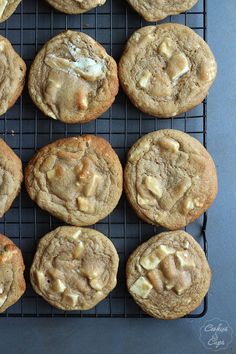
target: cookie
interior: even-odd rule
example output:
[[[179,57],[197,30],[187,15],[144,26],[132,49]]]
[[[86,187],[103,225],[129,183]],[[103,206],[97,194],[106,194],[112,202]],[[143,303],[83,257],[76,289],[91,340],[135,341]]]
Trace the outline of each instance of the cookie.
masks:
[[[148,0],[128,0],[129,4],[147,21],[158,21],[163,19],[171,15],[176,15],[186,11],[193,7],[197,2],[199,0],[154,0],[156,1]]]
[[[0,115],[4,114],[9,108],[13,106],[21,94],[24,86],[26,71],[26,66],[23,60],[15,51],[11,44],[7,39],[0,35],[0,84]]]
[[[211,279],[211,271],[204,253],[202,249],[192,236],[183,231],[173,231],[171,232],[164,232],[151,238],[146,242],[140,245],[130,256],[128,260],[126,270],[128,290],[138,305],[147,313],[151,316],[162,319],[175,319],[190,313],[200,305],[209,288]]]
[[[81,137],[75,137],[58,140],[40,149],[27,165],[25,172],[25,178],[26,188],[31,198],[43,209],[60,219],[69,224],[80,226],[91,225],[104,218],[115,208],[121,196],[123,179],[122,172],[122,167],[118,157],[109,143],[102,138],[90,135],[86,135]]]
[[[216,76],[217,66],[213,54],[205,41],[191,29],[183,25],[171,23],[167,23],[157,26],[149,26],[141,28],[132,35],[127,44],[119,64],[119,74],[121,85],[133,104],[142,111],[151,115],[164,118],[173,117],[189,110],[201,103],[207,95],[208,91]]]
[[[22,0],[2,0],[0,6],[0,23],[3,22],[9,18],[13,13],[16,9],[18,5],[21,1]]]
[[[21,161],[11,148],[0,138],[0,216],[1,218],[8,209],[9,209],[20,190],[22,179],[23,181],[22,165]]]
[[[103,4],[107,1],[105,0],[47,0],[48,3],[52,6],[59,11],[69,14],[80,14],[90,10],[98,6],[104,5]]]
[[[149,223],[156,225],[160,225],[171,230],[176,230],[181,228],[194,221],[208,209],[216,197],[218,189],[217,180],[217,175],[214,163],[210,155],[199,141],[187,134],[180,131],[167,129],[153,132],[144,136],[133,145],[128,154],[128,158],[124,175],[124,186],[127,197],[130,203],[140,218]]]
[[[101,233],[93,229],[83,228],[67,226],[57,228],[44,236],[40,241],[31,267],[30,276],[32,285],[35,291],[53,306],[65,310],[87,310],[92,308],[98,303],[105,298],[116,285],[116,280],[119,258],[113,243]]]
[[[4,312],[6,309],[18,301],[18,299],[22,296],[24,292],[26,287],[23,273],[25,268],[21,252],[11,240],[4,235],[0,234],[0,313]]]
[[[106,111],[112,104],[118,91],[118,86],[117,65],[113,58],[108,55],[103,47],[90,37],[84,33],[71,31],[67,31],[58,35],[45,44],[35,58],[30,70],[28,87],[31,98],[38,107],[46,115],[54,119],[57,119],[65,123],[82,123],[87,122],[96,118]]]

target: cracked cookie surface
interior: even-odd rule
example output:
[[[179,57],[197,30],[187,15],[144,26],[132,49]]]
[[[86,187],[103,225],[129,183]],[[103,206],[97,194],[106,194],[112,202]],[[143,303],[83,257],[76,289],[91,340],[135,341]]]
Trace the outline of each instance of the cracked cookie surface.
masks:
[[[13,305],[23,294],[25,290],[25,282],[23,273],[25,268],[21,252],[11,240],[4,235],[0,234],[0,313],[4,312],[7,308]]]
[[[156,1],[150,0],[127,0],[134,9],[136,11],[142,16],[143,16],[146,21],[158,21],[167,17],[171,15],[176,15],[190,9],[196,4],[198,0],[154,0]]]
[[[191,29],[183,25],[171,23],[167,23],[156,26],[150,26],[144,27],[135,32],[128,41],[125,49],[119,64],[119,74],[121,85],[133,104],[142,111],[151,115],[166,118],[178,115],[193,108],[203,101],[216,76],[217,66],[213,54],[205,41]]]
[[[129,257],[126,268],[127,282],[127,286],[130,293],[139,306],[147,313],[154,317],[162,319],[175,319],[183,316],[191,312],[200,305],[209,288],[211,279],[211,271],[204,253],[199,244],[194,240],[192,236],[183,231],[174,231],[170,232],[164,232],[151,238],[146,242],[140,245]]]
[[[218,188],[216,171],[214,163],[210,155],[199,141],[187,134],[180,131],[167,129],[153,132],[144,136],[135,143],[128,153],[128,158],[124,175],[124,186],[126,194],[131,205],[139,216],[145,221],[152,224],[159,225],[171,230],[175,230],[181,228],[197,219],[201,215],[208,209],[216,197]]]
[[[13,106],[21,94],[24,86],[25,80],[26,70],[26,66],[22,58],[17,54],[9,41],[4,37],[0,35],[0,96],[0,115],[4,114],[9,108]]]
[[[71,14],[80,14],[88,11],[98,6],[104,5],[103,4],[107,1],[105,0],[47,0],[48,3],[56,9],[64,13]]]
[[[87,310],[94,307],[97,303],[104,299],[116,285],[117,279],[116,280],[119,260],[116,250],[112,242],[105,236],[99,232],[93,229],[64,226],[56,229],[47,234],[40,240],[30,272],[31,282],[34,290],[53,306],[66,310]]]
[[[6,211],[10,208],[14,200],[20,191],[21,183],[23,179],[22,166],[21,160],[19,158],[9,146],[0,138],[0,217],[2,217]]]
[[[25,172],[25,182],[27,190],[30,196],[40,207],[69,224],[80,226],[91,225],[104,218],[115,208],[121,196],[123,185],[122,167],[118,157],[115,152],[107,141],[99,137],[90,135],[86,135],[81,137],[75,137],[58,140],[40,149],[27,165]]]
[[[45,44],[35,58],[30,70],[28,87],[30,95],[35,104],[41,109],[44,114],[54,119],[57,119],[65,123],[82,123],[87,122],[96,118],[106,111],[112,104],[118,91],[118,85],[117,66],[115,60],[107,54],[104,48],[89,36],[81,32],[67,31],[58,35]]]

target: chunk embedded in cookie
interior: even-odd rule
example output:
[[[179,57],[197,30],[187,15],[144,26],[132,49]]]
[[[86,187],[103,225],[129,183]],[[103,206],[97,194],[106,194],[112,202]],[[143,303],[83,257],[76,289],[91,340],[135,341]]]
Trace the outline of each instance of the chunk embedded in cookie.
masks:
[[[117,67],[114,59],[107,54],[104,48],[84,33],[70,31],[66,31],[51,39],[41,50],[36,57],[31,68],[29,78],[29,92],[35,104],[49,117],[60,120],[66,123],[73,123],[86,122],[96,118],[107,110],[113,102],[118,91],[118,86]]]
[[[110,240],[102,234],[96,230],[69,226],[63,226],[52,231],[43,237],[39,243],[30,272],[31,282],[36,292],[52,305],[61,309],[68,310],[86,310],[91,308],[107,296],[112,289],[116,286],[116,281],[119,259],[115,248]]]

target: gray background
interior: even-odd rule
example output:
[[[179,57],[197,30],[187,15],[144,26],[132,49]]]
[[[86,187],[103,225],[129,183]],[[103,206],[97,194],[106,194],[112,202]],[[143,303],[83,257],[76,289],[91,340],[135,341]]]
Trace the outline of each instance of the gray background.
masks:
[[[216,56],[219,67],[218,79],[210,93],[208,103],[208,148],[216,161],[219,177],[219,195],[209,213],[208,233],[209,251],[209,259],[213,272],[213,279],[209,297],[209,309],[207,314],[203,319],[193,320],[184,319],[175,321],[159,321],[152,319],[76,319],[72,318],[38,319],[22,319],[0,318],[0,352],[4,354],[20,353],[69,353],[121,353],[195,354],[211,352],[204,348],[199,340],[199,331],[204,322],[215,317],[228,321],[229,325],[234,329],[234,340],[224,353],[236,353],[236,317],[235,304],[236,292],[235,273],[236,265],[235,256],[236,242],[234,222],[236,218],[234,181],[236,180],[236,170],[235,161],[236,141],[235,137],[236,129],[236,92],[235,88],[236,76],[236,48],[235,44],[236,24],[235,20],[236,8],[236,0],[208,0],[208,41]]]

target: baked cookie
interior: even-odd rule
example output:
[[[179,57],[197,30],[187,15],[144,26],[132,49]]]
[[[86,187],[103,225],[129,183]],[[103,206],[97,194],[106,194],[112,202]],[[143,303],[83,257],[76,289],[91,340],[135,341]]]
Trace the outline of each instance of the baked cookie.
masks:
[[[102,138],[90,135],[86,135],[81,137],[75,137],[58,140],[40,149],[36,155],[31,160],[25,170],[25,178],[26,188],[30,196],[40,207],[69,224],[80,226],[91,225],[104,218],[114,209],[120,198],[122,191],[123,184],[122,167],[118,157],[109,143]]]
[[[158,26],[149,26],[141,28],[133,34],[127,43],[126,48],[121,58],[119,65],[119,73],[120,81],[124,90],[134,105],[142,111],[151,115],[166,118],[178,115],[191,109],[203,101],[216,76],[217,66],[213,54],[205,41],[191,29],[183,25],[171,23],[166,23]]]
[[[26,287],[23,273],[25,268],[21,252],[12,241],[5,236],[0,234],[0,313],[4,312],[6,309],[18,301],[18,299],[22,296],[24,292]]]
[[[11,148],[0,138],[0,216],[1,218],[8,209],[9,209],[20,190],[22,179],[23,181],[22,165],[21,161]]]
[[[140,245],[131,255],[128,260],[126,269],[128,290],[137,303],[145,312],[154,317],[162,319],[175,319],[183,316],[191,312],[200,305],[209,288],[211,279],[211,271],[204,253],[202,249],[192,236],[183,231],[175,231],[171,232],[164,232],[151,238],[146,242]]]
[[[30,273],[31,282],[34,290],[53,306],[65,310],[87,310],[92,308],[98,303],[105,298],[116,285],[117,281],[116,279],[119,261],[119,257],[113,244],[109,239],[99,232],[93,229],[81,228],[69,226],[59,227],[47,234],[40,240],[33,262]]]
[[[105,0],[47,0],[48,3],[52,6],[59,11],[69,14],[80,14],[90,10],[98,6],[104,5],[103,4],[107,1]]]
[[[26,71],[26,66],[23,60],[15,51],[11,44],[7,39],[0,35],[0,115],[4,114],[10,107],[12,107],[21,94],[24,86]]]
[[[87,122],[96,118],[106,111],[112,104],[118,91],[117,65],[113,58],[108,55],[103,47],[86,34],[80,32],[66,31],[51,39],[38,53],[31,67],[29,77],[29,92],[32,99],[37,106],[48,116],[66,123],[82,123]]]
[[[125,192],[130,203],[140,218],[149,223],[156,225],[160,225],[171,230],[176,230],[181,228],[194,221],[208,209],[216,197],[218,188],[217,183],[217,176],[215,166],[211,157],[201,143],[191,136],[180,131],[167,129],[153,132],[144,136],[135,143],[129,151],[127,163],[125,168],[124,181]]]
[[[3,22],[9,18],[13,13],[16,9],[18,5],[21,1],[22,0],[2,0],[0,4],[0,23]]]
[[[150,0],[128,0],[129,4],[147,21],[158,21],[167,17],[171,15],[176,15],[186,11],[193,7],[197,2],[199,0],[154,0],[156,1]]]

